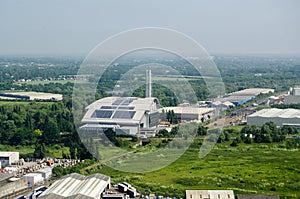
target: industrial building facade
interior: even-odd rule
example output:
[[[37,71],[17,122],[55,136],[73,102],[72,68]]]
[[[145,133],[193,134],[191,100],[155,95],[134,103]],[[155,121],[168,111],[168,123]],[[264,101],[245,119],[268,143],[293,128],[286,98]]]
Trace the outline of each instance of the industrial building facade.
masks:
[[[99,130],[103,130],[109,128],[111,128],[115,130],[117,134],[126,134],[135,135],[140,133],[144,131],[148,131],[155,128],[158,124],[160,115],[158,111],[159,105],[158,99],[150,97],[148,98],[126,97],[107,97],[94,102],[86,108],[87,111],[85,115],[82,120],[83,125],[82,128],[88,131]]]
[[[186,107],[165,107],[161,109],[164,110],[165,113],[169,111],[173,111],[179,120],[188,121],[201,121],[201,120],[205,121],[211,119],[214,115],[215,108],[207,108],[193,107],[190,106]]]
[[[296,86],[296,87],[291,88],[289,94],[290,95],[285,96],[284,99],[284,104],[300,104],[300,86]]]
[[[0,156],[1,166],[4,167],[11,165],[13,163],[17,163],[15,162],[19,161],[19,152],[0,152]]]
[[[294,126],[292,127],[299,128],[300,126],[300,110],[294,109],[282,109],[272,108],[270,109],[264,109],[257,112],[251,115],[247,116],[247,124],[250,125],[254,125],[261,126],[270,121],[274,122],[276,125],[281,127],[285,125]]]
[[[186,199],[234,199],[234,194],[233,190],[186,190]]]

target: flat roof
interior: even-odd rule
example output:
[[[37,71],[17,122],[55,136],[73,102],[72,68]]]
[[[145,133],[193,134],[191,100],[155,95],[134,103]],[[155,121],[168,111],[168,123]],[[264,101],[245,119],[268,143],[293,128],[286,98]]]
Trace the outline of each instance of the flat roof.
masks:
[[[163,107],[162,109],[166,111],[170,111],[172,110],[175,112],[173,113],[180,114],[196,114],[201,115],[209,113],[215,111],[215,108],[208,108],[194,107],[191,106],[187,107]]]
[[[269,118],[269,117],[286,118],[299,118],[300,120],[300,110],[296,109],[283,109],[272,108],[268,109],[263,109],[259,111],[248,116],[249,117],[264,117]]]
[[[0,157],[8,157],[14,154],[19,154],[19,152],[11,152],[5,151],[1,151],[0,153]]]

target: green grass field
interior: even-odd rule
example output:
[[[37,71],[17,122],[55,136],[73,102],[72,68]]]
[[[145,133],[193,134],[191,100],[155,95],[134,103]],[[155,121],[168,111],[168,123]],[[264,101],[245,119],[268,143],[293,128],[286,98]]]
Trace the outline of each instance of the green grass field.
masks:
[[[204,158],[198,159],[199,148],[199,144],[197,140],[188,151],[176,161],[170,165],[157,171],[143,174],[134,174],[117,171],[105,166],[98,166],[86,173],[89,174],[99,172],[111,176],[113,182],[121,182],[126,181],[131,183],[144,193],[155,193],[161,195],[184,197],[184,193],[186,189],[229,189],[234,190],[235,194],[240,193],[255,193],[278,194],[283,198],[300,198],[300,153],[299,149],[288,150],[284,148],[280,148],[280,144],[253,144],[251,145],[241,144],[237,147],[230,147],[228,143],[217,144],[213,150]],[[150,160],[149,164],[156,164]]]
[[[15,146],[1,145],[0,143],[0,151],[17,151],[19,152],[21,157],[25,157],[32,156],[32,155],[34,151],[34,146]],[[46,156],[57,158],[62,158],[62,155],[63,153],[67,155],[70,154],[69,149],[68,147],[64,147],[59,145],[53,145],[55,146],[47,147],[46,148]]]

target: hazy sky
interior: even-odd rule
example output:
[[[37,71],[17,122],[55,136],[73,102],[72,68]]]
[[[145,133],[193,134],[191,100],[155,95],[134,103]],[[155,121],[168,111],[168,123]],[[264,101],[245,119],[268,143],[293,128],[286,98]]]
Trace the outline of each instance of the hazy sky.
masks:
[[[296,0],[179,0],[172,0],[74,0],[0,0],[0,55],[9,54],[60,54],[64,55],[77,54],[85,55],[100,42],[110,36],[125,30],[134,28],[154,26],[174,29],[188,35],[204,46],[209,53],[252,53],[257,54],[261,53],[300,54],[300,1]]]

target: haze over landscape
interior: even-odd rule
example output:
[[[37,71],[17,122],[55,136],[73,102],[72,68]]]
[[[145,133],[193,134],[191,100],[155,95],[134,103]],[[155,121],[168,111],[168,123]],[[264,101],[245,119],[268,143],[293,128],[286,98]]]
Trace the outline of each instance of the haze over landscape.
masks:
[[[200,1],[196,0],[188,1],[169,0],[163,1],[156,0],[150,1],[131,0],[127,1],[114,0],[108,1],[90,0],[86,1],[80,0],[63,0],[44,1],[34,0],[23,1],[15,0],[1,0],[0,5],[0,23],[1,27],[0,48],[0,54],[9,55],[17,54],[22,55],[57,55],[61,54],[68,55],[76,54],[85,55],[100,42],[110,36],[129,29],[150,26],[174,29],[188,35],[204,46],[210,53],[245,54],[300,54],[300,27],[299,22],[300,14],[299,10],[300,2],[296,0],[268,0],[262,1],[258,0],[240,1],[236,0],[218,1]]]

